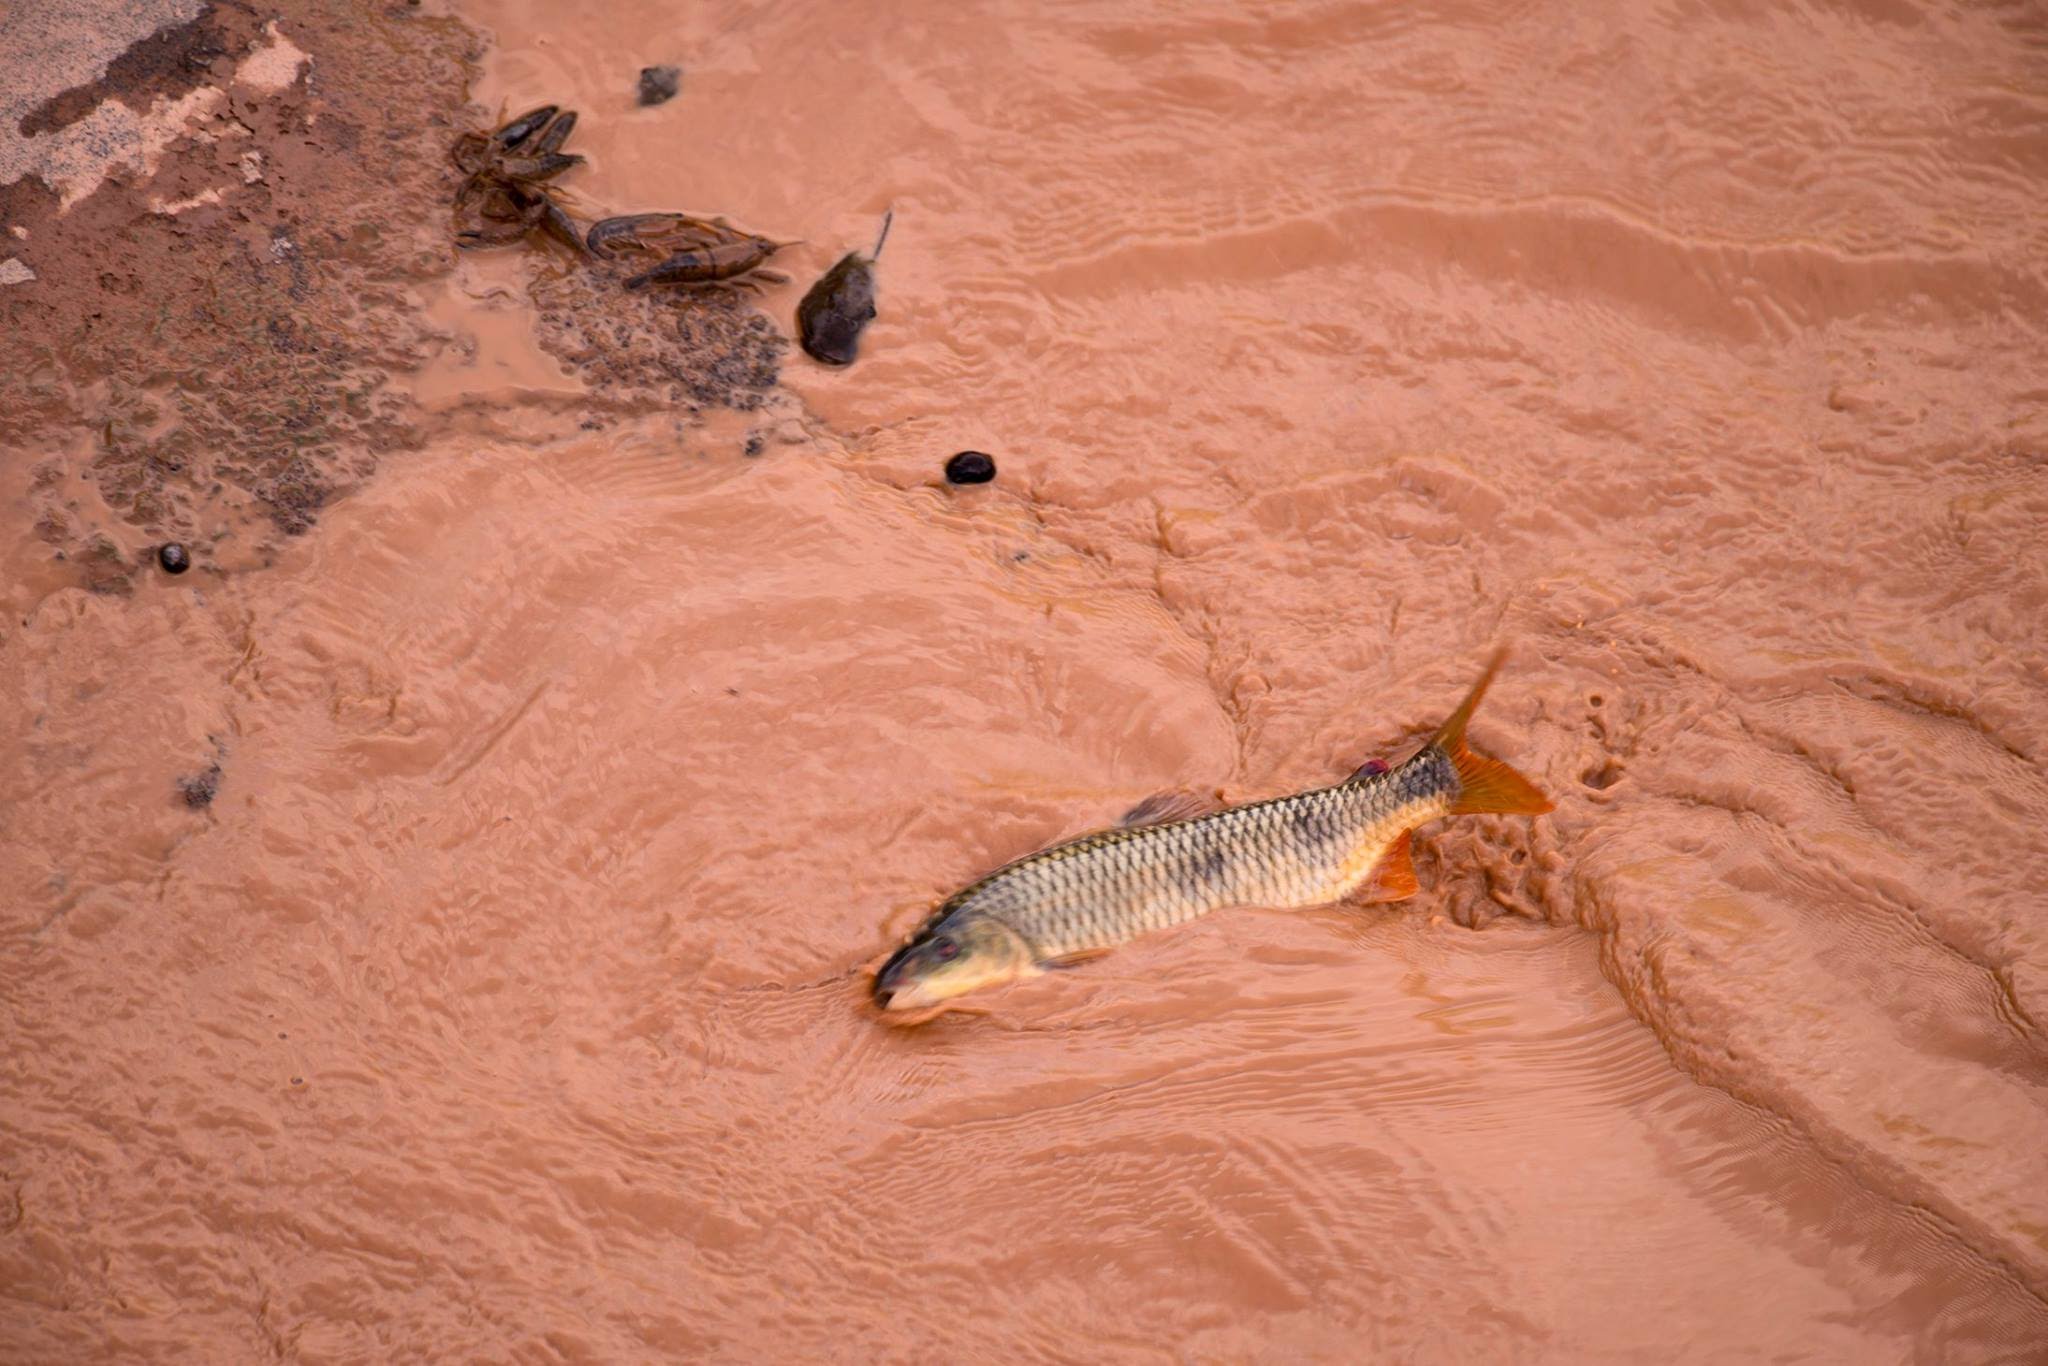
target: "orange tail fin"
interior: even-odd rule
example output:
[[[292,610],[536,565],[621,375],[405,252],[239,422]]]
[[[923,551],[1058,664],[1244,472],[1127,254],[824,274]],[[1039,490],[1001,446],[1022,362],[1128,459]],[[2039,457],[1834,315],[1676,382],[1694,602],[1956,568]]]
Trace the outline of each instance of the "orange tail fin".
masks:
[[[1459,776],[1461,788],[1450,814],[1501,813],[1541,814],[1553,810],[1553,805],[1529,780],[1508,764],[1473,751],[1465,744],[1464,731],[1507,653],[1504,647],[1494,653],[1474,688],[1429,742],[1449,756]]]

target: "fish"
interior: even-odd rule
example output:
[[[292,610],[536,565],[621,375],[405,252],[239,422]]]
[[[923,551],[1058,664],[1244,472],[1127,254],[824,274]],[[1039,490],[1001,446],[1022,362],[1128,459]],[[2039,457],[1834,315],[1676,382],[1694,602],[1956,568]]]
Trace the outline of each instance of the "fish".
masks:
[[[1140,805],[1118,826],[1081,836],[1015,860],[953,894],[874,972],[871,999],[892,1022],[919,1023],[953,1007],[956,998],[1097,958],[1116,946],[1226,907],[1309,908],[1350,900],[1367,903],[1401,901],[1419,892],[1410,845],[1415,828],[1443,817],[1482,813],[1542,815],[1554,807],[1524,774],[1468,745],[1465,730],[1506,656],[1498,650],[1459,707],[1418,751],[1397,765],[1371,760],[1340,783],[1290,795],[1207,811],[1184,794],[1167,794]]]
[[[797,309],[800,345],[814,359],[836,366],[850,365],[857,356],[860,336],[866,325],[876,316],[873,265],[878,260],[893,222],[893,209],[886,214],[874,250],[865,258],[857,251],[847,253],[808,289]]]

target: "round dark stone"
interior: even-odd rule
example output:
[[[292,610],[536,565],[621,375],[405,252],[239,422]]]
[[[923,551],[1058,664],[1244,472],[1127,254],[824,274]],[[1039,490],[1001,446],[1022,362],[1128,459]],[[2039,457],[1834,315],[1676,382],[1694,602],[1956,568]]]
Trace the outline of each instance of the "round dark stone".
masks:
[[[643,106],[659,105],[675,97],[679,90],[681,72],[678,67],[670,65],[644,67],[639,74],[638,91],[638,102]]]
[[[165,572],[172,574],[183,574],[190,566],[189,554],[181,543],[172,542],[160,545],[157,556],[160,565]]]
[[[970,450],[957,453],[948,460],[945,467],[945,477],[951,483],[958,485],[982,484],[993,480],[996,474],[996,467],[993,458],[985,453]]]

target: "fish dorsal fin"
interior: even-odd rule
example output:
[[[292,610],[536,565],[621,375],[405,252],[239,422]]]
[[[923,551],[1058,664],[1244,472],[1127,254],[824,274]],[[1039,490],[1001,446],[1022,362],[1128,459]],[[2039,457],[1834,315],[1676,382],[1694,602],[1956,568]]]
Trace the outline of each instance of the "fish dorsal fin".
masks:
[[[1383,759],[1376,758],[1365,761],[1344,781],[1355,782],[1387,773],[1391,766]]]
[[[1211,796],[1187,790],[1162,791],[1141,801],[1122,816],[1117,823],[1121,828],[1137,828],[1193,818],[1218,809],[1218,802]]]
[[[1399,901],[1416,895],[1420,890],[1412,856],[1412,832],[1404,831],[1387,848],[1358,894],[1358,900],[1369,903]]]

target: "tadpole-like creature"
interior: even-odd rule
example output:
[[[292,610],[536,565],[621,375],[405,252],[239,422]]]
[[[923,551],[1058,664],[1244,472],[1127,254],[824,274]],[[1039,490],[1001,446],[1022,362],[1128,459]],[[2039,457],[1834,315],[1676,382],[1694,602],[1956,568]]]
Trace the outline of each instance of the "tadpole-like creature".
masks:
[[[893,221],[893,209],[886,214],[873,252],[865,257],[857,251],[847,253],[808,290],[796,308],[801,346],[808,355],[826,364],[845,367],[857,357],[860,335],[876,314],[874,269]]]

